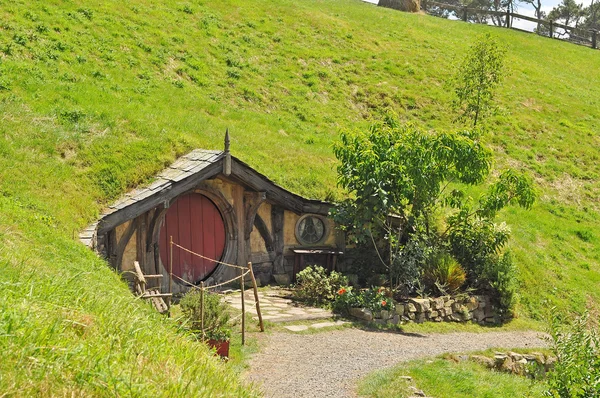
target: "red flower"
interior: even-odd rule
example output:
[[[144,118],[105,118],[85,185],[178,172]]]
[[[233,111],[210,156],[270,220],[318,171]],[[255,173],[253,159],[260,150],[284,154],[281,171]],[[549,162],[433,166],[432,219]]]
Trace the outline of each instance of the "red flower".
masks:
[[[382,307],[385,307],[387,304],[388,303],[384,300],[382,301],[381,302]]]
[[[339,288],[338,294],[340,295],[344,295],[342,294],[346,293],[346,289],[342,288],[340,290]]]

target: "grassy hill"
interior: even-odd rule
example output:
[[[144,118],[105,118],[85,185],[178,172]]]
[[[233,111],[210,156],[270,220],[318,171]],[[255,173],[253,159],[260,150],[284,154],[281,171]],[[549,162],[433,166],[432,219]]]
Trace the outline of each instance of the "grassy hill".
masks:
[[[101,207],[128,189],[145,182],[177,156],[195,147],[219,149],[226,126],[232,133],[232,152],[288,189],[310,197],[340,198],[331,146],[341,129],[365,128],[384,106],[394,109],[403,120],[434,129],[457,128],[450,105],[452,96],[446,82],[453,72],[453,64],[480,33],[490,31],[507,45],[511,73],[499,93],[500,112],[487,139],[496,151],[499,168],[508,166],[532,172],[541,197],[533,211],[510,209],[501,215],[513,228],[512,252],[520,268],[522,315],[539,319],[551,305],[562,311],[580,311],[587,304],[600,304],[600,260],[599,203],[600,51],[512,31],[380,9],[356,0],[293,0],[155,1],[150,0],[87,2],[81,0],[0,0],[0,307],[0,342],[5,359],[0,366],[0,389],[14,395],[54,395],[61,391],[79,390],[82,395],[117,394],[145,395],[147,391],[179,396],[181,389],[208,396],[249,394],[201,349],[179,337],[171,325],[138,304],[103,262],[74,241],[76,233],[96,217]]]

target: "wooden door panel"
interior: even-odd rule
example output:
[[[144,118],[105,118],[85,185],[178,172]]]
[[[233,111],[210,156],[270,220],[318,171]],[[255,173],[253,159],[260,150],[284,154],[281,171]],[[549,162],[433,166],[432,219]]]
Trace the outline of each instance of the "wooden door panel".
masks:
[[[168,268],[169,260],[169,240],[172,235],[174,242],[194,252],[212,259],[220,260],[224,252],[225,240],[225,228],[222,216],[213,202],[205,196],[196,193],[180,196],[168,209],[161,227],[159,239],[161,260],[164,266]],[[188,253],[175,247],[173,253],[173,273],[187,281],[197,283],[210,275],[216,267],[217,263]]]

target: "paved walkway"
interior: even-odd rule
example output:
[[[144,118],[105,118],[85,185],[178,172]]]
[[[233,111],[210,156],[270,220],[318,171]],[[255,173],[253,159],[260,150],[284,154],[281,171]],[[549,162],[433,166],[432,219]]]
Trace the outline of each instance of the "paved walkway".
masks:
[[[261,290],[258,292],[261,311],[264,320],[275,322],[288,322],[306,320],[314,320],[325,319],[333,317],[333,313],[326,309],[303,306],[290,299],[290,290],[279,288],[272,288],[268,290]],[[246,311],[254,315],[254,319],[257,319],[256,309],[254,305],[255,300],[252,288],[245,291],[245,303]],[[224,301],[236,309],[241,310],[241,291],[237,291],[226,294]]]

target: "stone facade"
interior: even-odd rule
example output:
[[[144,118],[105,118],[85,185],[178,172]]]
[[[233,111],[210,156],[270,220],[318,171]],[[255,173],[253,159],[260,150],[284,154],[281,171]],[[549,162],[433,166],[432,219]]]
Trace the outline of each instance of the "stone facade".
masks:
[[[457,297],[443,296],[444,297],[428,298],[421,299],[415,298],[402,302],[396,303],[394,311],[383,311],[373,314],[370,311],[361,309],[351,309],[350,314],[354,317],[368,321],[374,320],[378,323],[391,323],[396,324],[410,322],[422,323],[427,321],[434,322],[464,322],[471,321],[482,324],[487,324],[500,323],[501,319],[496,313],[495,309],[488,296],[461,296]]]

